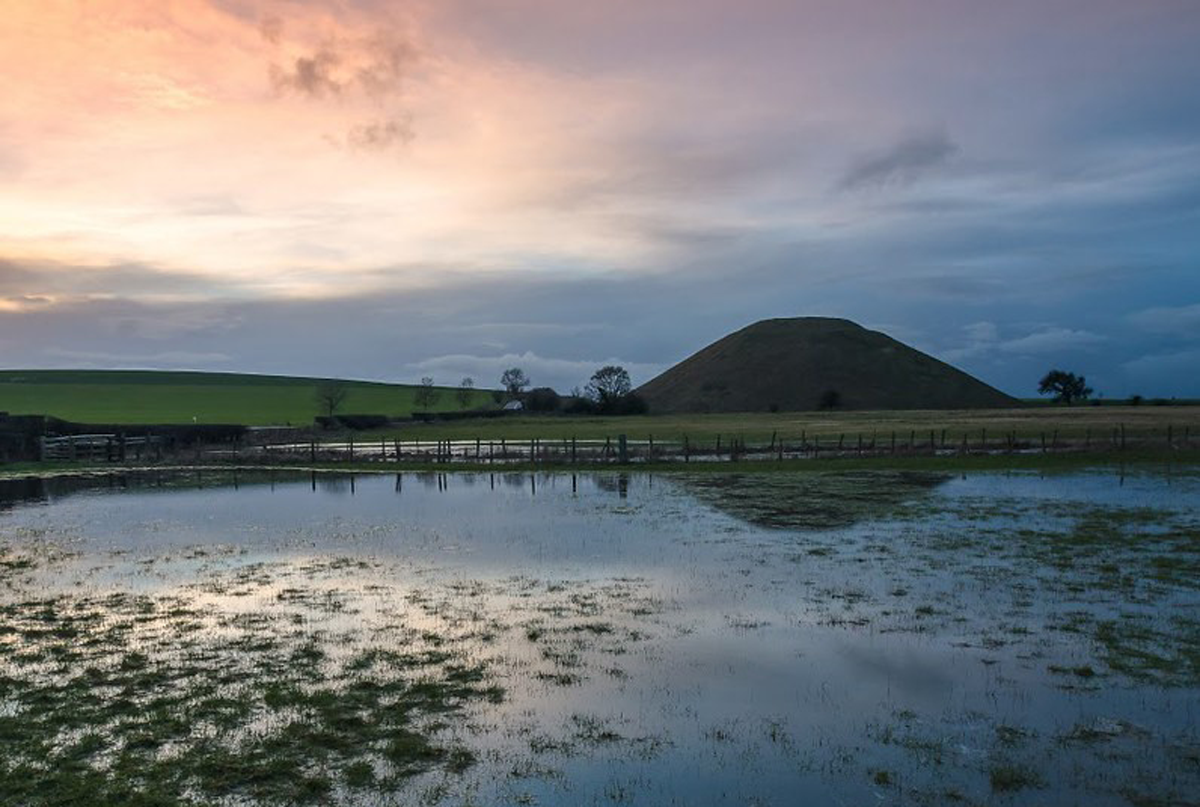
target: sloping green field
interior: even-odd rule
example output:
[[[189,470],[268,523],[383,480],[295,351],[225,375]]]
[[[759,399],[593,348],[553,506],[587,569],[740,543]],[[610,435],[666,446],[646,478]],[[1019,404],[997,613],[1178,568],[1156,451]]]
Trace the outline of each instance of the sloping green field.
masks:
[[[75,422],[116,424],[131,423],[239,423],[249,425],[310,425],[315,415],[322,414],[314,396],[323,379],[220,373],[144,371],[0,370],[0,411],[16,414],[45,414]],[[407,415],[415,410],[415,386],[345,380],[348,393],[338,413]],[[456,388],[438,388],[440,395],[431,408],[436,411],[461,410]],[[476,390],[467,409],[492,404],[490,390]]]

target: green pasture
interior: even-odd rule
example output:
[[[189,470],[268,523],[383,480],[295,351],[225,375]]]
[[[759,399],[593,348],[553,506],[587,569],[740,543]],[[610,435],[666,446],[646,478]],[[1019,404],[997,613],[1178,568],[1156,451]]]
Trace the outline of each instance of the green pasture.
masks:
[[[112,424],[237,423],[248,425],[310,425],[320,411],[314,394],[322,379],[294,377],[212,373],[140,371],[82,371],[0,370],[0,410],[13,414],[45,414],[75,422]],[[338,413],[408,415],[416,409],[414,400],[415,386],[345,380],[348,393]],[[439,387],[439,397],[431,408],[438,411],[461,410],[456,389]],[[475,390],[468,408],[494,405],[490,390]]]
[[[749,444],[769,443],[773,435],[790,443],[818,436],[822,441],[844,439],[847,446],[856,444],[860,434],[867,443],[874,439],[879,446],[889,442],[894,431],[899,444],[907,444],[914,436],[918,445],[928,444],[931,430],[940,444],[945,429],[947,443],[957,445],[965,433],[973,445],[983,437],[994,444],[1013,432],[1022,441],[1040,441],[1042,435],[1062,441],[1090,438],[1101,444],[1124,426],[1129,439],[1166,434],[1169,428],[1174,437],[1200,443],[1200,406],[1089,407],[1037,407],[990,410],[949,410],[645,415],[620,417],[548,415],[524,415],[409,424],[389,429],[376,436],[426,440],[522,440],[603,439],[625,433],[631,440],[681,441],[685,435],[697,447],[721,439],[726,446],[732,437]]]

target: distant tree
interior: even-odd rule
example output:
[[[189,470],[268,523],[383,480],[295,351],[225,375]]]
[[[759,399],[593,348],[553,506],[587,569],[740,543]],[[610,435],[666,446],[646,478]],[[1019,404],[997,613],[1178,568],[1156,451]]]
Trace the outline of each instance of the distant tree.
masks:
[[[525,405],[528,410],[534,412],[554,412],[559,410],[561,406],[561,398],[554,389],[547,387],[541,387],[530,390],[525,396]]]
[[[1133,394],[1129,399],[1128,403],[1132,406],[1139,406],[1143,403],[1144,399],[1142,395],[1138,394]]]
[[[607,365],[596,371],[589,381],[585,389],[585,396],[592,401],[599,412],[611,414],[630,414],[640,411],[645,411],[645,402],[633,395],[629,373],[622,367],[614,365]]]
[[[586,394],[602,408],[631,392],[631,381],[628,373],[622,366],[608,365],[599,369],[593,374],[586,387]]]
[[[470,406],[474,393],[474,379],[468,376],[463,378],[456,392],[457,399],[461,407],[465,409]]]
[[[501,384],[508,392],[510,396],[515,397],[519,396],[524,389],[530,384],[529,379],[521,368],[513,367],[504,371],[501,378]]]
[[[842,405],[841,394],[836,390],[832,389],[828,389],[822,393],[817,404],[819,409],[825,411],[833,410],[838,408]]]
[[[1093,391],[1086,383],[1085,377],[1056,369],[1052,369],[1040,380],[1038,391],[1041,395],[1055,395],[1054,402],[1062,402],[1070,406],[1074,401],[1087,399]]]
[[[428,411],[437,400],[440,394],[438,390],[433,385],[433,377],[423,377],[418,388],[415,393],[414,400],[417,406],[424,411]]]
[[[319,410],[327,416],[332,417],[344,402],[348,394],[348,388],[345,383],[335,380],[328,380],[319,384],[315,390],[314,397]]]

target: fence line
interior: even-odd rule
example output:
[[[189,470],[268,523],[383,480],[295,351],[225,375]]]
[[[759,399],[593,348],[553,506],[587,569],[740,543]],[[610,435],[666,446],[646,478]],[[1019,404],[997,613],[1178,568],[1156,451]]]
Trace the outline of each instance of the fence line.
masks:
[[[131,437],[117,434],[95,434],[40,438],[39,445],[41,459],[117,462],[191,459],[195,462],[293,463],[386,462],[462,463],[486,466],[520,463],[560,464],[676,462],[685,464],[746,460],[762,461],[832,457],[935,456],[978,454],[1037,454],[1148,449],[1197,449],[1191,425],[1136,431],[1119,424],[1110,430],[1089,429],[1068,435],[1055,430],[1019,434],[1015,431],[955,430],[943,428],[816,433],[801,430],[799,435],[771,434],[770,439],[752,443],[737,435],[718,435],[700,438],[686,433],[667,438],[651,435],[635,440],[622,433],[598,439],[559,438],[423,440],[349,435],[335,439],[238,440],[214,445],[179,445],[154,436]]]
[[[375,439],[269,443],[208,452],[263,460],[307,458],[311,462],[363,461],[426,462],[431,464],[462,463],[485,465],[521,463],[571,464],[584,463],[709,462],[747,460],[777,460],[827,457],[940,456],[968,454],[1030,454],[1170,448],[1176,450],[1195,448],[1191,426],[1135,433],[1119,425],[1109,433],[1096,433],[1089,429],[1080,435],[1063,435],[1056,430],[1020,435],[1015,431],[990,432],[985,428],[961,431],[942,429],[809,434],[804,430],[797,438],[773,433],[769,441],[750,443],[740,436],[719,435],[701,440],[685,433],[671,440],[651,435],[635,440],[621,434],[599,439],[558,438],[425,440]]]

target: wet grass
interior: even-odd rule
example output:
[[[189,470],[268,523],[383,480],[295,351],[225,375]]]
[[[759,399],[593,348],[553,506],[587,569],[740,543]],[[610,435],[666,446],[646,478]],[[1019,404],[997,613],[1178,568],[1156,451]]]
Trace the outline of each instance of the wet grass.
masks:
[[[6,602],[0,608],[0,704],[0,802],[7,804],[204,804],[231,799],[266,805],[328,803],[338,791],[402,789],[404,780],[435,769],[458,774],[473,765],[474,754],[451,739],[447,731],[470,703],[497,703],[504,695],[483,666],[447,652],[431,652],[413,640],[387,652],[373,648],[347,654],[344,649],[361,641],[358,629],[342,628],[332,635],[308,631],[304,623],[322,618],[294,599],[277,599],[276,613],[214,609],[191,591],[166,596],[120,592],[91,596],[68,594]],[[244,585],[269,590],[275,582],[271,573],[258,568],[203,587],[236,599]],[[402,623],[374,627],[404,632]]]

